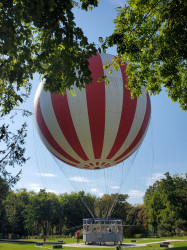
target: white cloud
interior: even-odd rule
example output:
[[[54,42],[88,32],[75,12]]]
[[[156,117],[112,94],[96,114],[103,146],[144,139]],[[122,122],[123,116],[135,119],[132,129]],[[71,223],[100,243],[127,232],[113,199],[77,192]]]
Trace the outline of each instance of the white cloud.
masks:
[[[99,190],[96,188],[92,188],[89,190],[93,193],[97,193]]]
[[[128,193],[129,197],[132,198],[142,198],[144,196],[144,192],[143,192],[139,190],[130,190]]]
[[[111,186],[112,189],[118,189],[119,191],[120,187],[121,186]]]
[[[77,182],[81,182],[86,183],[90,182],[90,180],[84,177],[76,176],[72,177],[71,176],[68,180]]]
[[[54,174],[44,173],[37,173],[36,175],[44,177],[56,177],[58,176]]]
[[[39,192],[41,188],[42,189],[45,189],[38,184],[36,183],[32,183],[28,185],[29,190],[36,192]],[[56,193],[55,190],[46,189],[45,188],[46,192]]]
[[[96,188],[92,188],[91,187],[90,192],[95,194],[100,197],[104,196],[103,195],[103,193],[99,192],[100,191]]]
[[[29,184],[28,187],[30,190],[37,192],[39,192],[41,188],[39,185],[40,184],[33,183],[31,184]]]
[[[154,182],[158,180],[159,180],[164,177],[164,174],[162,173],[153,173],[151,177],[145,179],[148,179],[146,181],[146,185],[149,186],[153,185]]]

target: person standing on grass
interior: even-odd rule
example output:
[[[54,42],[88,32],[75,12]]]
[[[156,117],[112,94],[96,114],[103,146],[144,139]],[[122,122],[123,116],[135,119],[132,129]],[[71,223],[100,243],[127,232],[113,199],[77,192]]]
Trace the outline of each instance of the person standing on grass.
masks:
[[[77,231],[77,243],[79,243],[80,233],[81,232]]]

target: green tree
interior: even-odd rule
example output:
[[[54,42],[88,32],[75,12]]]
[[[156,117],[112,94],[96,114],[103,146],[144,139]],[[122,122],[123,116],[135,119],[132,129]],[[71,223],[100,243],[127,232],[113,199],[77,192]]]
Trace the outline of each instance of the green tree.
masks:
[[[112,195],[106,194],[105,194],[101,197],[97,198],[94,204],[94,208],[96,217],[101,218],[106,218],[110,217],[115,218],[119,218],[123,220],[125,222],[127,217],[128,211],[131,206],[126,200],[128,197],[129,196],[125,194],[121,194],[115,193],[117,194],[110,194]]]
[[[142,225],[146,228],[148,227],[147,222],[147,212],[145,208],[145,205],[143,204],[137,204],[137,209],[138,209],[137,213],[137,217],[136,221],[137,225]]]
[[[103,218],[118,218],[122,219],[124,228],[123,231],[125,237],[134,237],[135,234],[147,235],[147,229],[144,224],[142,220],[142,215],[140,220],[140,215],[137,214],[142,210],[142,206],[134,206],[130,204],[127,202],[128,196],[127,194],[121,194],[117,193],[115,194],[105,194],[101,197],[96,199],[94,206],[95,210],[96,217]]]
[[[176,175],[172,176],[168,173],[166,173],[164,178],[159,181],[157,181],[151,186],[147,189],[144,198],[145,208],[147,209],[148,223],[154,231],[164,235],[176,233],[176,229],[179,233],[182,229],[183,230],[187,231],[187,202],[186,198],[187,188],[187,176],[180,176]]]
[[[27,229],[31,234],[36,233],[39,228],[40,231],[40,227],[41,227],[43,235],[45,235],[49,234],[50,226],[53,225],[54,221],[55,211],[53,206],[54,194],[52,195],[51,193],[47,193],[45,189],[41,189],[39,193],[38,194],[34,194],[30,197],[30,201],[27,207],[26,216],[26,221],[25,219]]]
[[[158,94],[163,88],[168,92],[168,96],[174,101],[178,102],[183,110],[187,110],[187,69],[186,65],[187,53],[187,28],[187,6],[185,1],[181,0],[152,0],[148,1],[140,0],[129,0],[127,5],[117,8],[117,16],[114,21],[115,27],[113,34],[106,38],[102,46],[105,51],[108,47],[117,46],[117,52],[118,56],[113,64],[114,68],[119,67],[119,58],[123,63],[127,64],[128,84],[128,88],[131,89],[132,96],[136,96],[141,94],[141,87],[145,86],[147,91],[151,94]],[[99,41],[103,41],[102,37]],[[109,63],[105,66],[108,67]]]
[[[31,85],[29,81],[33,78],[33,74],[36,72],[45,77],[46,81],[45,88],[51,92],[62,93],[67,89],[71,89],[72,84],[76,84],[80,88],[84,87],[84,83],[89,83],[91,79],[91,73],[88,68],[88,58],[97,52],[93,43],[89,43],[81,28],[77,27],[74,20],[73,7],[78,5],[74,0],[42,0],[38,1],[26,0],[22,1],[12,0],[2,0],[0,4],[0,62],[1,66],[0,71],[0,106],[2,114],[7,114],[17,105],[23,102],[24,98],[28,96],[31,90]],[[80,0],[80,6],[83,10],[87,10],[98,5],[98,0]]]
[[[2,0],[0,3],[0,96],[0,110],[1,116],[9,114],[11,110],[25,101],[29,96],[32,87],[30,81],[33,77],[34,73],[39,73],[46,80],[45,88],[51,92],[62,93],[67,89],[71,90],[71,86],[75,83],[80,88],[84,87],[84,83],[89,83],[91,79],[87,60],[91,55],[96,53],[95,44],[89,43],[81,28],[77,27],[74,21],[73,7],[77,6],[87,11],[89,8],[98,6],[98,0],[81,0],[79,5],[73,0],[41,0],[37,1],[27,0],[20,1],[14,0]],[[26,130],[26,124],[23,124],[18,132],[12,133],[8,125],[4,124],[0,126],[0,141],[2,150],[0,152],[0,172],[5,180],[9,179],[9,183],[14,184],[19,180],[20,174],[13,176],[6,170],[8,165],[14,166],[15,164],[21,165],[26,162],[25,154],[24,141]]]
[[[146,212],[144,204],[136,204],[134,205],[129,207],[129,209],[127,212],[126,221],[125,225],[127,225],[127,227],[124,227],[124,235],[127,237],[135,237],[136,235],[137,234],[142,237],[143,237],[147,236],[148,230],[147,223],[147,219]]]
[[[90,218],[90,213],[88,209],[86,208],[92,209],[94,205],[95,200],[95,196],[89,195],[91,194],[85,194],[84,191],[77,193],[73,192],[70,194],[65,193],[60,195],[60,197],[59,197],[61,202],[62,210],[64,217],[64,221],[63,226],[65,226],[72,235],[74,234],[76,230],[82,228],[83,218]]]
[[[83,192],[67,194],[66,193],[58,195],[46,191],[41,189],[39,193],[32,192],[28,192],[24,189],[20,189],[15,192],[11,190],[6,198],[3,200],[1,209],[2,213],[0,215],[1,222],[0,229],[4,232],[16,234],[22,236],[33,235],[37,235],[44,234],[42,235],[65,234],[73,233],[78,229],[82,227],[82,220],[86,217],[90,217],[90,215],[82,200],[88,204],[92,207],[95,201],[95,197],[90,195]]]
[[[12,232],[10,233],[16,234],[20,236],[25,236],[27,235],[27,231],[25,227],[25,222],[26,208],[29,202],[29,193],[24,189],[20,189],[15,192],[11,190],[8,195],[6,199],[3,203],[6,212],[6,216],[9,223],[9,233]]]
[[[131,206],[127,201],[128,197],[128,195],[126,194],[116,194],[117,198],[117,200],[115,206],[113,208],[111,215],[112,218],[119,218],[123,220],[124,224],[126,224],[127,216],[129,210]],[[114,195],[115,194],[111,195],[114,196]]]
[[[8,196],[5,202],[6,216],[7,214],[8,221],[10,225],[11,231],[8,233],[16,234],[19,230],[19,217],[18,212],[19,200],[17,198],[16,194],[12,191],[10,191]]]
[[[27,127],[26,123],[22,124],[21,128],[14,132],[10,130],[9,126],[4,123],[0,128],[0,140],[1,144],[0,155],[0,173],[2,177],[9,185],[9,186],[13,186],[19,179],[20,178],[21,170],[14,176],[8,171],[7,170],[8,165],[9,167],[13,168],[17,165],[23,166],[22,165],[29,159],[25,157],[25,138],[27,134]]]
[[[117,196],[115,195],[104,194],[102,197],[98,197],[95,202],[94,207],[95,212],[96,216],[96,217],[101,218],[107,218],[109,215],[110,217],[109,212],[111,215],[111,210],[117,201]]]
[[[9,189],[9,186],[7,182],[0,176],[0,191],[1,189],[0,196],[0,215],[1,213],[1,208],[3,207],[1,207],[3,199],[4,201],[6,197],[7,197]]]
[[[78,193],[74,193],[69,194],[65,193],[58,195],[42,190],[38,194],[32,191],[30,192],[24,189],[14,191],[9,191],[7,198],[3,197],[2,207],[0,217],[1,221],[0,228],[4,233],[10,233],[22,236],[33,235],[51,235],[55,234],[62,235],[74,235],[74,233],[82,228],[83,218],[90,218],[91,216],[89,210],[94,209],[98,212],[97,217],[106,217],[106,211],[111,211],[111,217],[123,219],[123,225],[131,225],[130,229],[125,227],[125,235],[133,236],[136,233],[144,233],[145,229],[142,225],[137,226],[137,213],[140,209],[129,204],[126,200],[128,196],[121,194],[103,195],[102,199],[96,199],[96,197],[88,193],[86,194],[82,191]],[[178,220],[178,224],[180,227],[183,222],[182,220]],[[5,188],[9,188],[8,184]],[[113,205],[115,201],[115,207]],[[105,213],[101,213],[105,210]],[[118,198],[116,202],[116,197]]]
[[[4,202],[5,201],[8,194],[10,188],[8,183],[0,176],[0,232],[4,232],[6,233],[8,229],[9,225],[8,220],[6,214]]]

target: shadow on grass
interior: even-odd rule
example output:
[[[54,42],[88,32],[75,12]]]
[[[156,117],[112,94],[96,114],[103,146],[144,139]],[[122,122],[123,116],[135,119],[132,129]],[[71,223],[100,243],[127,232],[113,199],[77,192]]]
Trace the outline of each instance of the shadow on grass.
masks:
[[[36,246],[36,244],[34,243],[30,243],[14,242],[3,242],[5,243],[0,242],[0,250],[2,249],[3,250],[32,250],[37,249]],[[48,247],[47,245],[43,245],[44,247]]]
[[[164,250],[168,249],[169,250],[169,249],[176,250],[187,250],[187,245],[185,246],[172,246],[171,248],[167,247],[161,247],[157,245],[158,246],[152,245],[147,245],[147,246],[143,248],[147,249],[151,248],[150,249],[152,248],[155,249],[156,246],[156,249]],[[141,246],[140,249],[141,250]],[[123,250],[123,248],[121,249]]]
[[[172,247],[172,250],[187,250],[187,246],[182,246],[180,247]]]

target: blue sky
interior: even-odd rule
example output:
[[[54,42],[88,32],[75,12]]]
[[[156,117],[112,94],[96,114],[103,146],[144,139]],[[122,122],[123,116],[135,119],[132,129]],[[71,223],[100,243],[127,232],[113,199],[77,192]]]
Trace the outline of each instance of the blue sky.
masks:
[[[91,192],[94,194],[101,195],[106,192],[119,192],[119,186],[121,187],[120,192],[129,194],[128,202],[135,203],[141,203],[143,194],[145,193],[146,188],[156,180],[162,177],[165,172],[184,174],[187,169],[187,113],[181,110],[177,103],[171,103],[171,100],[167,97],[167,93],[163,92],[159,95],[151,97],[152,112],[150,125],[146,137],[137,154],[121,165],[115,173],[110,170],[100,175],[98,172],[92,177],[92,181],[86,174],[77,172],[73,169],[63,165],[61,171],[49,152],[43,146],[37,134],[34,124],[33,117],[27,118],[28,126],[28,135],[26,147],[27,151],[27,155],[30,159],[22,169],[22,176],[15,188],[26,188],[29,190],[39,191],[41,187],[58,194],[66,192],[76,191],[81,187],[87,192]],[[90,42],[94,42],[99,45],[98,39],[101,35],[104,38],[112,33],[114,27],[113,20],[116,14],[115,8],[125,1],[111,0],[102,0],[99,7],[90,12],[83,12],[77,9],[75,11],[76,24],[81,27],[87,36]],[[33,102],[36,89],[40,81],[40,77],[36,74],[32,82],[33,88],[31,95],[24,107],[33,112]],[[115,48],[111,48],[106,52],[115,55],[116,53]],[[20,124],[20,118],[16,117],[15,123]],[[108,183],[103,190],[102,183]],[[97,182],[94,184],[94,179]]]

